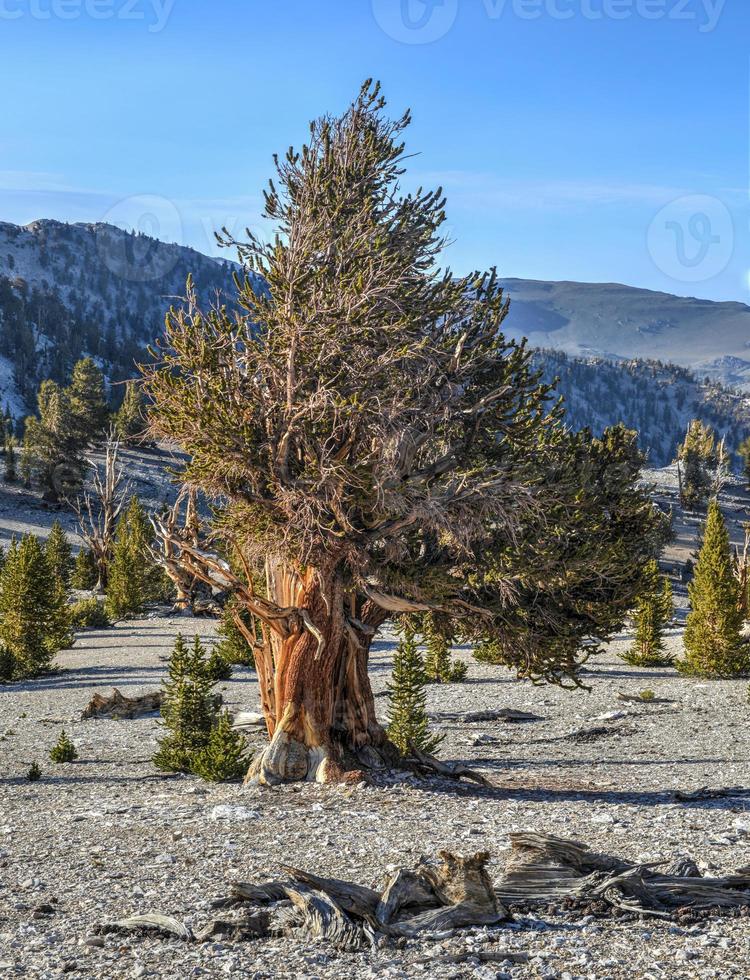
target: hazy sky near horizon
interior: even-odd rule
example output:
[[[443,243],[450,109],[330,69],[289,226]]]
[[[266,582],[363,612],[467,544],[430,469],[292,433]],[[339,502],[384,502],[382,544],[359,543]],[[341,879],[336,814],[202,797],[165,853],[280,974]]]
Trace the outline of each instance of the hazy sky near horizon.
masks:
[[[411,105],[415,121],[408,137],[411,182],[445,187],[451,244],[444,261],[459,273],[496,264],[502,276],[620,282],[705,298],[750,301],[750,258],[748,221],[750,50],[750,5],[740,0],[262,0],[0,0],[0,219],[23,224],[44,216],[70,221],[108,221],[216,253],[212,231],[226,223],[234,233],[259,224],[262,188],[272,171],[271,155],[305,139],[307,120],[325,111],[341,111],[366,77],[380,78],[394,114]]]

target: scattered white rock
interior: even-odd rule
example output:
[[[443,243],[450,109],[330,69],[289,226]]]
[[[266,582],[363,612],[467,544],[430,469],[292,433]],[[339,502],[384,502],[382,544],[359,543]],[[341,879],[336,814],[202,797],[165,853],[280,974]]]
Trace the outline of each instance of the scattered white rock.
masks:
[[[211,808],[210,819],[215,821],[224,820],[234,822],[242,822],[260,819],[261,814],[257,811],[241,805],[219,804]]]

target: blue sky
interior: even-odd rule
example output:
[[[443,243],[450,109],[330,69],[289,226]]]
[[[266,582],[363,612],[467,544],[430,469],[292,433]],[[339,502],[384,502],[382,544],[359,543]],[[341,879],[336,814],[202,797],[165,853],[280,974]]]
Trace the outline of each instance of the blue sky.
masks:
[[[458,272],[496,264],[503,276],[621,282],[688,295],[750,301],[748,231],[750,5],[741,0],[383,0],[0,0],[0,219],[23,223],[42,216],[74,221],[110,220],[211,251],[211,231],[225,222],[236,231],[259,222],[261,190],[271,173],[271,154],[303,139],[309,117],[342,109],[366,76],[379,77],[395,113],[411,105],[415,121],[409,136],[411,181],[446,187],[451,244],[444,261]]]

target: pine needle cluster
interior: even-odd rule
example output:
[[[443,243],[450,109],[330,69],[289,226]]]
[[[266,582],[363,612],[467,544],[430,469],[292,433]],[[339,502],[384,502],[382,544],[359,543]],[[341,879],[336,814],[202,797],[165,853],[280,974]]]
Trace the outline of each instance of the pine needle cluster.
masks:
[[[159,748],[153,760],[156,767],[166,771],[195,773],[205,779],[216,781],[241,778],[247,766],[244,756],[244,741],[241,735],[232,730],[227,712],[220,712],[213,690],[215,681],[211,676],[209,659],[199,636],[195,637],[191,648],[179,634],[171,655],[161,712],[163,725],[168,733],[159,741]]]

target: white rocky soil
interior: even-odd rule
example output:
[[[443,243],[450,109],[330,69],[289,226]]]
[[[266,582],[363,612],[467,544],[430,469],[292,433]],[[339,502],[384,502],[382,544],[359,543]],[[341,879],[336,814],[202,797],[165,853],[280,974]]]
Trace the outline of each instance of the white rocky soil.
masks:
[[[374,785],[249,788],[160,773],[151,763],[160,729],[156,717],[127,721],[81,721],[81,713],[95,691],[106,694],[113,685],[130,696],[158,688],[175,634],[213,636],[212,620],[155,616],[80,634],[73,648],[59,655],[59,671],[45,678],[0,688],[0,977],[146,977],[351,978],[378,977],[738,978],[750,976],[750,915],[730,914],[673,922],[624,914],[595,917],[552,906],[498,927],[392,943],[355,953],[342,953],[327,945],[276,938],[244,942],[189,943],[157,936],[98,934],[98,926],[131,914],[160,911],[196,927],[213,918],[212,901],[227,895],[229,882],[277,877],[282,863],[376,887],[393,866],[410,866],[444,848],[465,852],[490,851],[490,874],[499,878],[511,831],[534,830],[584,842],[592,847],[636,861],[668,861],[689,853],[703,870],[715,874],[750,865],[750,712],[746,681],[703,682],[681,677],[674,669],[638,670],[619,659],[630,639],[621,635],[581,675],[590,690],[565,691],[518,681],[505,669],[479,665],[464,648],[456,652],[470,667],[466,683],[428,688],[429,708],[434,727],[445,734],[441,758],[469,763],[493,780],[493,789],[389,773]],[[258,710],[254,673],[242,669],[220,687],[231,710]],[[376,645],[370,671],[382,716],[394,645],[388,636]],[[55,766],[47,754],[64,726],[80,751],[77,762]],[[503,707],[533,712],[537,721],[465,720]],[[674,795],[704,787],[745,789],[730,795],[684,801]],[[690,547],[690,520],[681,522],[668,560],[682,556]],[[13,516],[41,530],[50,514]],[[647,689],[656,694],[652,704],[620,699]],[[669,645],[680,652],[682,626],[670,631]],[[44,775],[30,784],[25,774],[36,760]],[[263,742],[259,727],[248,738],[251,748]],[[684,592],[679,592],[678,622],[684,618]],[[0,519],[8,535],[11,503]],[[673,492],[665,476],[662,493]]]

